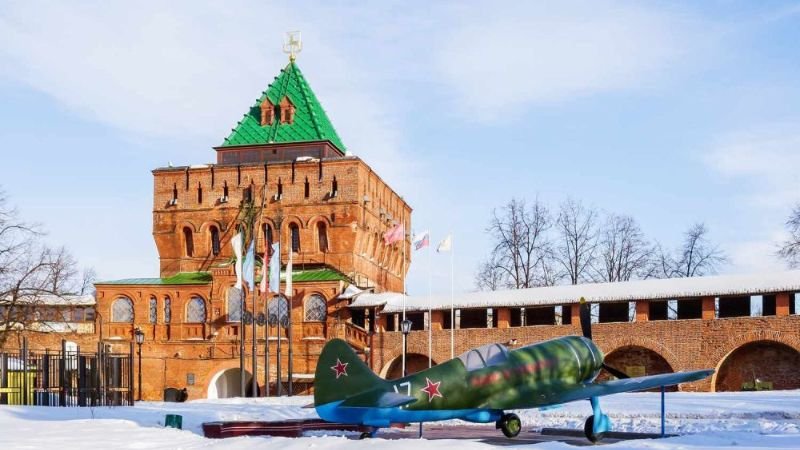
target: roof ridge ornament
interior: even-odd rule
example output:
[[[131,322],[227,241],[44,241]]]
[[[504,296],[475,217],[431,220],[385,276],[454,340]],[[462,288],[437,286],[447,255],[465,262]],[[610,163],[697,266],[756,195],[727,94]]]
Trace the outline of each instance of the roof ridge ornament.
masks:
[[[290,62],[294,62],[296,58],[296,55],[302,51],[301,31],[290,31],[285,33],[283,48],[283,52],[288,54]]]

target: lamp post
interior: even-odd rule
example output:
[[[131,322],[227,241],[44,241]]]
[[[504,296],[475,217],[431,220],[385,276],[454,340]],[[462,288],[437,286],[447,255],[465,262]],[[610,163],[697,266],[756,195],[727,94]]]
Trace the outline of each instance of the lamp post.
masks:
[[[402,374],[404,378],[407,374],[407,351],[408,341],[407,336],[411,329],[412,325],[412,320],[406,319],[401,322],[401,329],[403,336],[403,361]]]
[[[135,328],[134,335],[135,341],[138,347],[138,397],[138,401],[142,401],[142,345],[144,341],[144,332],[139,328]]]

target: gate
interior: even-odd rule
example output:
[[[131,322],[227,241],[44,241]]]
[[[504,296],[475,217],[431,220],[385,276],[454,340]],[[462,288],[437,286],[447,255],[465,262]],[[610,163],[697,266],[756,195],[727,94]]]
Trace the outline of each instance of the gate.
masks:
[[[59,351],[46,350],[38,352],[29,351],[27,347],[27,339],[23,339],[23,347],[18,351],[0,351],[0,405],[31,405],[72,407],[95,406],[133,406],[133,343],[128,353],[118,353],[106,352],[100,343],[96,352],[82,352],[80,347],[68,348],[64,340]]]

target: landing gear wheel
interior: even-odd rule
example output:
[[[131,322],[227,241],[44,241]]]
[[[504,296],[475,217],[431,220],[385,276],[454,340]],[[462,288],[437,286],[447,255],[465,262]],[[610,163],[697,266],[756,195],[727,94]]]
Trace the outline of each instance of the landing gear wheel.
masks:
[[[370,432],[362,432],[359,437],[359,440],[367,439],[368,438],[372,438],[372,433]]]
[[[585,435],[590,442],[595,443],[599,442],[603,437],[604,433],[594,434],[594,416],[590,416],[585,420],[584,431]]]
[[[516,414],[510,413],[508,414],[504,414],[496,423],[496,428],[500,428],[504,435],[508,438],[514,438],[520,433],[521,429],[521,420]]]

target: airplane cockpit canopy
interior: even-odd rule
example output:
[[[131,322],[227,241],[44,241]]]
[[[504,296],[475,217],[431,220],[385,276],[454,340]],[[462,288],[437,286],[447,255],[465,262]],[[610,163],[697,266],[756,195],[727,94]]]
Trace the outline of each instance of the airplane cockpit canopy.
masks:
[[[458,356],[463,363],[467,371],[475,370],[504,363],[508,358],[508,351],[506,347],[500,344],[494,343],[482,346],[468,351]]]

